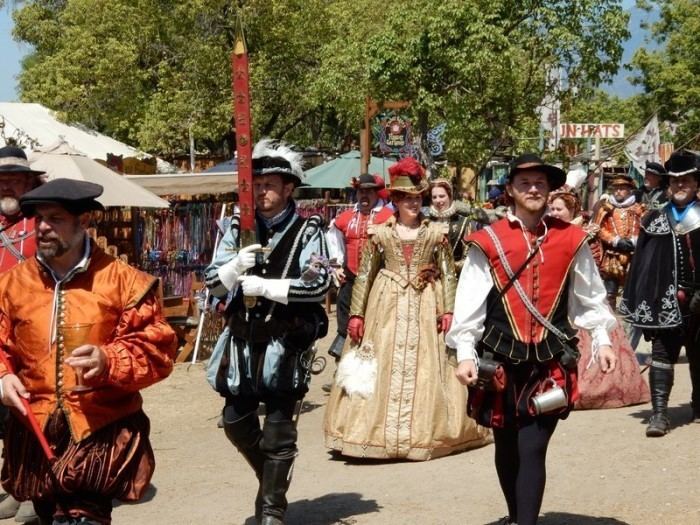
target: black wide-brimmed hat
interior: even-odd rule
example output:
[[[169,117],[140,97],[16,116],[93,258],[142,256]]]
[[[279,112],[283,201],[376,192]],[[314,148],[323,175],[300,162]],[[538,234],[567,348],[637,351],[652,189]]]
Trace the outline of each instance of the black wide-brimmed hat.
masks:
[[[59,204],[71,214],[76,215],[95,210],[104,210],[103,205],[95,199],[103,193],[103,186],[89,182],[63,178],[59,178],[46,183],[21,196],[19,200],[22,213],[29,217],[34,215],[36,206],[42,204]]]
[[[650,161],[646,161],[645,166],[645,172],[651,173],[657,175],[662,176],[667,174],[666,170],[662,164],[656,162]]]
[[[512,182],[514,176],[521,172],[530,171],[537,171],[545,174],[549,180],[550,191],[560,188],[566,181],[566,173],[560,168],[553,165],[547,164],[535,153],[526,153],[519,156],[512,161],[510,171],[508,177],[508,182]]]
[[[0,149],[0,175],[5,174],[12,174],[41,175],[45,173],[44,171],[39,171],[31,169],[25,153],[21,148],[13,146],[5,146]]]
[[[673,152],[665,164],[666,174],[671,177],[678,177],[686,175],[696,175],[696,178],[700,173],[700,157],[694,152],[688,150],[682,149]]]
[[[384,184],[379,183],[380,178],[378,178],[370,174],[362,174],[357,178],[353,177],[350,183],[352,188],[359,189],[374,189],[378,190],[384,188]]]

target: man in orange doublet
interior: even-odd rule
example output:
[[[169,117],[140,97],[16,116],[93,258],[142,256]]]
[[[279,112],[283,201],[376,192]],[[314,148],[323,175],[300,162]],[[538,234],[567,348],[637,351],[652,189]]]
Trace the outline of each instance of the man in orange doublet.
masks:
[[[608,201],[603,203],[597,212],[595,222],[600,224],[599,238],[603,248],[603,255],[600,267],[601,275],[606,288],[610,305],[615,310],[618,291],[624,284],[640,231],[641,217],[644,212],[644,206],[636,202],[633,192],[635,184],[632,178],[626,175],[617,175],[610,183],[612,194]]]
[[[3,488],[19,500],[32,500],[41,519],[56,523],[110,524],[113,499],[138,501],[149,484],[155,463],[149,440],[149,421],[143,411],[140,390],[170,375],[177,342],[176,334],[163,318],[157,279],[137,270],[104,253],[85,233],[93,210],[104,208],[95,200],[102,192],[101,185],[59,178],[29,192],[19,199],[24,214],[36,217],[37,254],[0,276],[0,350],[4,358],[0,368],[0,394],[3,404],[12,409],[5,436],[5,456],[1,474]],[[28,424],[21,397],[26,399],[58,461],[50,464]],[[88,327],[82,341],[69,344],[69,331],[78,324]]]

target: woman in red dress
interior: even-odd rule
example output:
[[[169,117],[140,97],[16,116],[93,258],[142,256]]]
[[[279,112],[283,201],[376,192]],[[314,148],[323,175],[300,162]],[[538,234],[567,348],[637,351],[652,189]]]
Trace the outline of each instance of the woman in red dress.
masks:
[[[639,364],[623,328],[618,321],[616,327],[609,333],[612,344],[618,356],[617,366],[613,372],[606,374],[595,373],[597,365],[592,359],[591,339],[587,332],[580,330],[578,334],[579,341],[578,348],[581,354],[578,364],[578,384],[580,397],[575,405],[576,409],[614,408],[649,402],[649,387],[640,373]],[[552,193],[550,200],[550,215],[565,221],[579,224],[588,232],[594,258],[599,265],[601,250],[596,238],[598,228],[596,224],[590,223],[584,226],[580,203],[576,194],[566,191]]]

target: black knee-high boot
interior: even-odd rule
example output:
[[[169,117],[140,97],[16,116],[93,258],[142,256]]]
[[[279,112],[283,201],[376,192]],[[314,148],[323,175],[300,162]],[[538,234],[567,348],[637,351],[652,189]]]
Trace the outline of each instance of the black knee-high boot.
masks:
[[[652,412],[646,431],[647,437],[662,437],[670,431],[670,423],[667,410],[670,393],[674,382],[674,370],[672,364],[655,361],[653,361],[650,367],[649,378],[652,408]]]
[[[691,382],[691,386],[692,392],[691,396],[692,420],[697,423],[700,423],[700,352],[697,348],[691,351],[686,348],[686,353],[688,358]]]
[[[250,413],[243,417],[234,421],[227,421],[226,414],[224,411],[224,422],[223,420],[225,434],[243,456],[252,468],[259,482],[259,487],[255,502],[255,516],[258,523],[262,518],[262,484],[264,465],[266,457],[261,450],[260,445],[263,435],[260,425],[259,419],[256,412]]]
[[[261,444],[261,449],[266,456],[262,481],[262,525],[282,525],[287,507],[286,495],[290,482],[291,469],[297,452],[296,444],[297,432],[293,422],[289,421],[270,422],[266,420],[263,430],[263,440]]]

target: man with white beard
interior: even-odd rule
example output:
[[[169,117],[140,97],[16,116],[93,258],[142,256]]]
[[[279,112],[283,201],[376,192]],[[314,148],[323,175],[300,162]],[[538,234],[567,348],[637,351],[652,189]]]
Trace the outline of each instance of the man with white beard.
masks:
[[[0,273],[4,273],[25,259],[34,256],[36,245],[33,218],[27,218],[22,215],[19,204],[19,197],[41,184],[40,175],[45,173],[31,169],[24,151],[20,148],[13,146],[0,147]],[[31,501],[24,502],[20,507],[20,503],[11,496],[0,491],[0,519],[15,517],[16,521],[27,522],[36,518]],[[4,423],[7,416],[7,409],[3,404],[0,408],[0,430],[4,431]]]
[[[23,260],[34,255],[36,247],[33,219],[24,217],[20,211],[19,202],[19,197],[36,187],[41,183],[39,176],[45,172],[30,169],[24,150],[14,146],[0,147],[0,272],[5,272]]]

